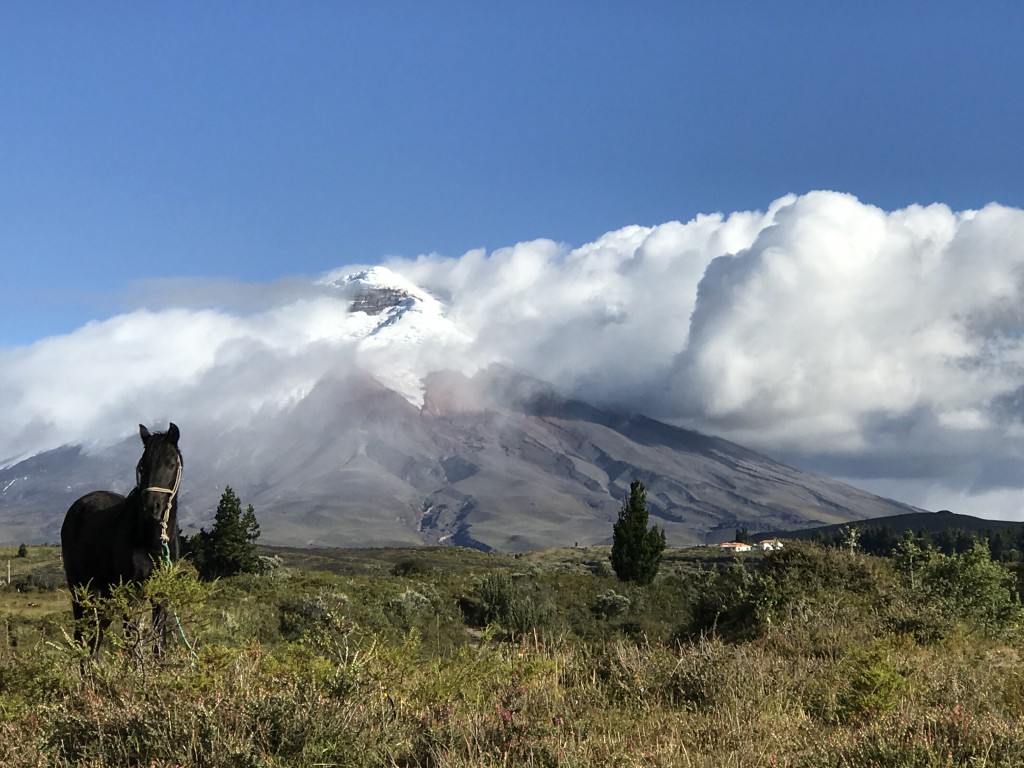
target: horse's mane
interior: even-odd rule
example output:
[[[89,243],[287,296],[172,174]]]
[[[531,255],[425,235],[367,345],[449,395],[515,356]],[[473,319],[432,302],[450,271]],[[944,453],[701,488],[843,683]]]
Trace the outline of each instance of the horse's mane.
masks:
[[[151,433],[151,438],[162,437],[167,438],[167,431],[157,431]],[[178,454],[178,457],[181,464],[182,468],[184,468],[184,460],[183,455],[179,447],[175,444],[174,446]]]

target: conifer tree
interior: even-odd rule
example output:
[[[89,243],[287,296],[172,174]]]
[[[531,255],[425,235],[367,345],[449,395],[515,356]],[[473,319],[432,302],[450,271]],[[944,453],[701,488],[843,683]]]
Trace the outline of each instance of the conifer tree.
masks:
[[[260,528],[254,510],[253,506],[250,502],[245,511],[241,516],[240,521],[246,541],[252,544],[259,538],[260,532]],[[251,549],[255,554],[255,547]]]
[[[629,497],[623,504],[617,521],[613,527],[613,544],[611,554],[612,566],[619,580],[636,582],[640,584],[650,584],[657,573],[666,544],[665,533],[656,526],[649,530],[647,528],[649,513],[646,500],[646,491],[642,482],[635,480],[631,483]]]
[[[261,535],[253,507],[250,503],[243,514],[241,507],[241,502],[230,486],[226,486],[218,505],[212,530],[208,532],[203,528],[190,542],[190,555],[203,578],[211,579],[243,573],[259,572],[260,560],[254,541]]]

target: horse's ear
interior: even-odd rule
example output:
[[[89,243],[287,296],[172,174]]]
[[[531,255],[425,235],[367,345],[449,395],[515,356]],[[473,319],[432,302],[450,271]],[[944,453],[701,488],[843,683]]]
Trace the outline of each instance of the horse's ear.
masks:
[[[179,429],[176,424],[170,421],[169,428],[167,434],[173,444],[177,445],[180,435]]]
[[[140,435],[143,443],[146,444],[151,436],[150,432],[144,425],[140,424],[139,427],[140,431]]]

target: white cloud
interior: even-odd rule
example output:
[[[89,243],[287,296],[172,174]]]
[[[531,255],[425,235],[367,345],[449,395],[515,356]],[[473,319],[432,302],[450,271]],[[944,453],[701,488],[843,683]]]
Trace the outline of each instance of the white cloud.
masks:
[[[688,348],[678,357],[672,381],[676,392],[695,391],[696,419],[706,427],[803,451],[878,451],[878,441],[900,431],[909,414],[929,414],[949,429],[938,437],[953,442],[967,422],[976,429],[991,423],[990,437],[1003,439],[1006,419],[990,417],[996,400],[1019,386],[1024,358],[1020,296],[1024,263],[1024,212],[991,206],[977,213],[955,214],[943,206],[915,207],[889,214],[842,195],[812,192],[782,209],[747,251],[712,262],[702,281]],[[925,448],[903,444],[896,451]]]
[[[211,423],[235,423],[298,400],[322,377],[358,367],[389,374],[397,387],[429,370],[504,361],[583,397],[633,408],[852,477],[880,482],[912,475],[931,490],[912,492],[932,502],[946,489],[959,503],[984,496],[1006,510],[1023,482],[1024,445],[1024,211],[992,204],[979,211],[955,212],[940,204],[887,212],[835,192],[782,197],[763,211],[700,216],[689,222],[627,227],[575,248],[543,239],[456,257],[434,255],[390,260],[387,266],[444,301],[449,322],[441,343],[423,346],[418,331],[386,344],[355,342],[345,324],[345,301],[322,282],[289,280],[277,286],[200,289],[191,283],[164,287],[161,310],[131,312],[31,346],[0,351],[0,458],[19,456],[69,441],[102,441],[127,432],[141,419],[159,422],[182,412]]]

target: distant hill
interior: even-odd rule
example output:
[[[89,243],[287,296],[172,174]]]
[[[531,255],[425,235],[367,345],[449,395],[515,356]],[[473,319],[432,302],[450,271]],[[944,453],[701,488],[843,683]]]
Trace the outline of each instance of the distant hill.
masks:
[[[828,544],[836,544],[845,537],[845,528],[855,528],[860,532],[860,549],[870,554],[887,556],[908,531],[946,552],[963,551],[977,539],[988,539],[994,557],[1000,560],[1005,552],[1009,559],[1017,560],[1024,556],[1024,522],[985,519],[943,510],[934,513],[916,512],[801,529],[757,533],[750,536],[755,542],[776,537],[801,540],[818,540]],[[1009,548],[1018,551],[1011,558]]]
[[[936,512],[914,512],[794,530],[766,532],[754,534],[752,538],[756,541],[779,537],[802,540],[810,540],[837,533],[848,527],[883,527],[888,528],[900,534],[908,530],[916,533],[923,532],[933,535],[949,530],[960,530],[970,533],[983,534],[989,531],[1024,531],[1024,522],[1016,521],[990,520],[952,512],[947,509]]]

